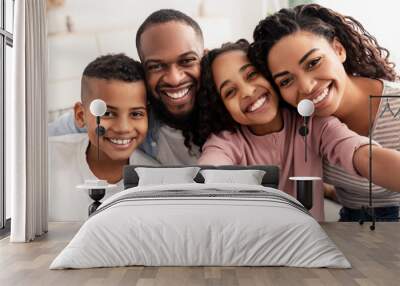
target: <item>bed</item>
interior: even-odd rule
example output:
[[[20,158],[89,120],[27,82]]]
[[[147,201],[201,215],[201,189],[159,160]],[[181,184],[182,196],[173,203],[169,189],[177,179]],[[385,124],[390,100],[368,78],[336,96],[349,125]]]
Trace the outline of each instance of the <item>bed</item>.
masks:
[[[231,166],[210,167],[212,166],[160,167],[127,166],[124,171],[124,184],[127,189],[108,198],[84,224],[72,240],[50,265],[50,269],[109,267],[136,265],[153,266],[277,266],[351,268],[350,263],[303,206],[295,199],[277,189],[279,174],[279,168],[271,166],[253,166],[249,167]],[[185,169],[193,168],[186,177],[173,173]],[[258,184],[251,181],[256,177]]]

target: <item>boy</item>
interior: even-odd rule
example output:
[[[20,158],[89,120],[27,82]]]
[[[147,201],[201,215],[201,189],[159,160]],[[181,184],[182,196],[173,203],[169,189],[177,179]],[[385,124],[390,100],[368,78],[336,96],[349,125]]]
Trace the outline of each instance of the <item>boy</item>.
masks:
[[[85,68],[81,82],[81,102],[77,102],[74,107],[75,122],[78,127],[87,127],[88,133],[72,134],[49,138],[49,221],[84,221],[88,215],[88,207],[92,202],[86,191],[77,190],[76,185],[83,184],[86,179],[102,179],[111,184],[117,184],[117,188],[106,191],[106,198],[123,189],[122,181],[123,166],[130,164],[156,165],[156,162],[136,148],[142,143],[147,133],[148,123],[146,103],[146,90],[144,80],[144,75],[141,64],[122,54],[100,56]],[[105,135],[100,137],[99,146],[97,143],[96,126],[96,118],[91,113],[89,108],[90,104],[94,99],[102,99],[107,105],[107,111],[101,118],[101,124],[106,130]],[[100,155],[99,160],[97,156],[98,150]]]

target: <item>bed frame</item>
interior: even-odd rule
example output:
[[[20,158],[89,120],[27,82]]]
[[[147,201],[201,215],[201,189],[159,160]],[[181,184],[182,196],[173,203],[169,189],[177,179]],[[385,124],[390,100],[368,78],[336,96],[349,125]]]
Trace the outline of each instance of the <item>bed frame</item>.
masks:
[[[262,170],[267,171],[262,180],[262,185],[267,187],[278,188],[279,182],[279,166],[265,165],[242,166],[234,165],[212,166],[199,165],[177,166],[156,166],[134,165],[124,166],[123,180],[124,184],[124,189],[135,187],[138,185],[139,179],[138,175],[135,170],[136,167],[161,168],[170,168],[191,167],[195,166],[201,168],[201,170],[208,169],[233,170]],[[204,183],[204,179],[200,173],[193,179],[198,183]]]

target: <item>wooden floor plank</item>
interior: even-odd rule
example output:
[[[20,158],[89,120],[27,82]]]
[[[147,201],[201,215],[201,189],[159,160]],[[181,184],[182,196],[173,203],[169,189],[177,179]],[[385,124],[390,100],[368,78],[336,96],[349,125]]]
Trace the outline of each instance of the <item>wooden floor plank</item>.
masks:
[[[48,269],[51,262],[67,244],[79,228],[80,224],[66,223],[51,223],[49,233],[31,243],[9,243],[7,239],[0,240],[0,286],[47,285],[67,286],[82,285],[86,286],[97,285],[176,286],[184,285],[205,286],[226,285],[233,286],[296,285],[315,286],[326,285],[385,286],[398,285],[398,275],[400,271],[400,223],[378,223],[375,231],[370,231],[368,224],[361,226],[356,223],[326,223],[322,225],[329,236],[343,252],[352,264],[353,269],[317,269],[278,267],[143,267],[143,266],[52,271]]]

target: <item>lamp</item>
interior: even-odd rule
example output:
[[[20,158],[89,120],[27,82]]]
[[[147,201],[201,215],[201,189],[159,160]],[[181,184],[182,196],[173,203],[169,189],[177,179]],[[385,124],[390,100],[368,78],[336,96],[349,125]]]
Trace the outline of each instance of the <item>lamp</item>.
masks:
[[[99,159],[99,150],[100,150],[99,146],[100,142],[99,143],[99,138],[105,134],[106,130],[104,127],[100,125],[100,119],[106,112],[107,108],[106,104],[103,100],[99,99],[96,99],[91,102],[90,107],[90,111],[96,118],[96,128],[95,132],[97,137],[97,149],[98,161]]]
[[[303,124],[299,129],[299,131],[300,135],[304,137],[305,143],[305,160],[307,163],[307,136],[309,132],[308,125],[309,119],[312,115],[313,114],[315,109],[314,105],[312,101],[307,99],[302,99],[299,103],[297,107],[298,112],[303,118]]]

